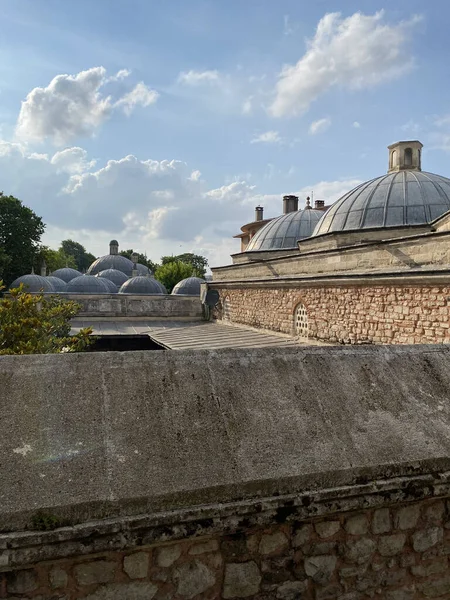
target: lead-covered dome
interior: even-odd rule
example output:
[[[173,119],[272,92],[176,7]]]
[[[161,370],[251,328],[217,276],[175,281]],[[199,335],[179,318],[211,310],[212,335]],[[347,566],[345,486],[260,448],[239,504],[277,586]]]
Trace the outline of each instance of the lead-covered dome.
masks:
[[[76,278],[75,278],[68,283],[65,291],[69,293],[82,294],[106,294],[111,293],[110,286],[107,284],[105,279],[100,278],[89,275],[82,275]]]
[[[51,276],[47,276],[46,279],[51,283],[53,287],[55,292],[64,292],[66,288],[66,282],[60,278],[53,275]]]
[[[120,288],[123,283],[128,280],[128,277],[121,271],[114,269],[108,269],[98,273],[96,276],[111,281],[119,288]]]
[[[108,269],[114,269],[120,271],[129,277],[131,277],[133,268],[133,262],[127,258],[118,254],[109,254],[99,258],[91,264],[87,272],[90,275],[94,275]]]
[[[82,275],[83,274],[79,271],[75,269],[67,267],[59,269],[58,269],[52,273],[52,276],[56,277],[62,280],[67,283],[76,277],[78,277]]]
[[[185,279],[184,279],[175,285],[172,291],[172,295],[185,295],[200,296],[201,284],[206,282],[204,279],[197,277],[190,277]]]
[[[323,214],[323,211],[310,208],[306,208],[302,210],[297,210],[281,216],[272,220],[260,229],[253,237],[246,248],[245,252],[254,251],[260,251],[297,248],[296,242],[311,236],[316,226]]]
[[[13,281],[9,287],[9,289],[17,288],[22,284],[25,291],[30,293],[49,292],[54,292],[55,290],[51,282],[45,277],[33,273],[22,276]]]
[[[421,154],[422,144],[417,141],[406,141],[389,146],[389,173],[361,184],[340,198],[324,215],[314,231],[314,236],[333,232],[352,231],[364,229],[427,225],[450,210],[450,179],[431,173],[421,171]]]
[[[157,294],[161,295],[164,294],[163,288],[154,278],[142,276],[137,276],[128,280],[123,284],[119,290],[119,294],[140,294],[153,295]]]

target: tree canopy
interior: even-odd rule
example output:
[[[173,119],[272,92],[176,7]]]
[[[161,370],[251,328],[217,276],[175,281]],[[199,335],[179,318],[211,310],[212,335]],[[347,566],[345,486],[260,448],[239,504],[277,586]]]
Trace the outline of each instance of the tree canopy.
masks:
[[[181,262],[187,264],[191,266],[191,272],[189,276],[195,276],[203,278],[206,273],[206,268],[208,265],[208,261],[205,257],[191,253],[185,253],[180,255],[172,256],[165,256],[161,257],[161,264],[164,265],[173,262]]]
[[[0,191],[0,274],[7,284],[11,283],[16,278],[31,271],[35,255],[45,226],[42,219],[15,197],[6,196]]]
[[[45,297],[42,295],[25,293],[22,284],[19,288],[10,290],[10,296],[0,299],[0,355],[23,354],[44,354],[66,352],[75,352],[84,350],[96,339],[91,337],[92,329],[88,328],[82,329],[77,335],[70,335],[70,320],[79,312],[80,305],[72,301],[68,301],[56,296]],[[0,290],[3,284],[0,280]]]
[[[192,276],[192,265],[178,261],[170,261],[158,267],[155,273],[155,278],[161,282],[166,288],[169,294],[171,293],[175,285],[180,281],[188,277]]]
[[[40,246],[35,256],[34,265],[35,271],[39,274],[44,261],[47,267],[47,272],[51,273],[56,270],[67,266],[72,268],[77,269],[77,265],[73,256],[69,255],[66,255],[62,249],[56,250],[50,248],[46,246]]]
[[[61,242],[60,250],[67,256],[73,257],[76,266],[74,268],[78,269],[81,272],[88,269],[92,262],[96,261],[96,257],[92,254],[87,252],[83,245],[75,241],[68,239]]]

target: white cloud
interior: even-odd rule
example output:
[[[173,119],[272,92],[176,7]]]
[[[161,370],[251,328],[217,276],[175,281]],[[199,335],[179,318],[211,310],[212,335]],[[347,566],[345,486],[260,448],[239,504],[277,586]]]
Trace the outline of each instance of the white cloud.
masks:
[[[130,70],[126,69],[121,69],[113,76],[108,79],[111,81],[119,81],[124,79],[130,76],[131,72]]]
[[[89,160],[87,156],[87,151],[79,147],[74,147],[70,148],[67,148],[54,154],[50,161],[52,165],[55,165],[59,171],[63,171],[72,174],[81,173],[89,170],[95,166],[96,162],[95,160]]]
[[[282,142],[282,138],[280,137],[279,132],[271,130],[273,131],[268,131],[261,134],[253,138],[250,142],[252,144],[258,143],[273,144],[278,144]]]
[[[359,122],[358,121],[354,121],[352,125],[353,128],[359,129],[361,126]]]
[[[289,15],[284,15],[283,22],[284,25],[283,30],[283,34],[286,35],[291,35],[294,31],[293,27],[291,26],[290,17]]]
[[[136,106],[140,106],[147,107],[156,102],[159,96],[158,92],[151,89],[142,82],[139,82],[132,91],[126,94],[116,102],[115,106],[119,106],[123,107],[124,111],[127,115],[131,114]]]
[[[195,86],[205,84],[213,84],[219,82],[219,72],[216,70],[209,70],[201,71],[189,70],[191,71],[179,73],[178,82],[186,85]]]
[[[411,69],[413,65],[413,57],[408,52],[407,44],[413,27],[420,17],[414,17],[409,21],[391,25],[384,21],[384,12],[380,11],[372,15],[364,15],[359,12],[343,19],[340,13],[328,13],[319,22],[313,39],[309,41],[307,51],[295,65],[287,65],[281,71],[276,88],[276,94],[269,110],[273,116],[280,117],[305,113],[313,101],[332,87],[337,85],[355,89],[370,87],[400,76]]]
[[[314,135],[325,132],[331,125],[331,119],[329,118],[322,118],[311,123],[309,129],[309,133],[310,135]]]
[[[91,137],[96,131],[111,115],[115,106],[122,106],[128,115],[136,105],[148,106],[156,101],[158,94],[141,82],[131,91],[114,103],[109,95],[104,94],[102,88],[110,81],[123,79],[130,74],[126,69],[122,69],[112,78],[106,78],[106,70],[102,67],[95,67],[74,75],[57,75],[47,87],[38,87],[33,89],[22,103],[16,127],[16,136],[22,140],[41,142],[48,138],[56,145],[66,145],[69,141],[82,137]]]

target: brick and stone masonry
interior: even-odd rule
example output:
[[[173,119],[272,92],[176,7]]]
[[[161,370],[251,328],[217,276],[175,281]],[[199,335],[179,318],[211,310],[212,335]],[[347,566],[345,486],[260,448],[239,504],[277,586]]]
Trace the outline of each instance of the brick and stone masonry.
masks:
[[[24,569],[8,571],[0,574],[0,599],[63,600],[170,600],[208,600],[240,598],[286,600],[363,600],[371,597],[389,600],[424,600],[428,598],[450,599],[450,500],[435,499],[399,505],[356,511],[303,521],[289,521],[260,528],[242,528],[229,535],[185,539],[174,543],[142,546],[131,551],[114,551],[42,562]]]
[[[295,328],[295,309],[301,304],[307,309],[308,338],[327,342],[349,344],[364,343],[401,344],[450,343],[450,287],[446,285],[349,285],[302,287],[243,285],[232,287],[222,286],[218,283],[213,286],[220,290],[221,302],[216,316],[227,321],[275,331],[291,335],[299,335]]]

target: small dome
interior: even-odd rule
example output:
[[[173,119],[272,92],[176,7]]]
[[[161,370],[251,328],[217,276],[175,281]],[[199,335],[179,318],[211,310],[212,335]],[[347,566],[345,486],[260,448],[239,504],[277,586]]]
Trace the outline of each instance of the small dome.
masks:
[[[117,246],[119,245],[118,241],[113,239],[114,240],[111,240],[109,244],[110,246],[112,245]]]
[[[103,278],[100,279],[106,284],[109,289],[109,292],[112,293],[118,293],[118,290],[120,286],[117,286],[114,282],[109,279],[103,277]]]
[[[63,280],[63,281],[67,283],[76,277],[78,277],[82,275],[82,273],[77,270],[76,270],[72,268],[66,267],[64,268],[58,269],[52,273],[52,276],[56,277]]]
[[[428,224],[450,210],[450,179],[427,172],[406,169],[384,175],[361,184],[343,196],[323,215],[314,232],[314,236],[320,235],[332,232],[351,231],[372,228],[386,228]]]
[[[190,277],[183,280],[176,284],[172,291],[172,295],[183,295],[200,296],[201,283],[206,283],[204,279],[196,277]]]
[[[323,211],[307,208],[303,210],[293,211],[272,220],[260,229],[253,237],[246,248],[245,252],[254,251],[261,251],[297,248],[297,241],[311,236],[315,227],[323,215]]]
[[[106,283],[106,280],[88,275],[82,275],[75,278],[68,283],[65,291],[69,293],[84,294],[106,294],[111,293],[110,289],[110,285]]]
[[[128,280],[128,277],[121,271],[114,269],[108,269],[99,272],[96,277],[104,278],[111,281],[113,283],[119,288],[124,283]]]
[[[46,279],[51,283],[53,287],[55,292],[64,292],[66,288],[66,282],[60,278],[52,275],[53,276],[47,276]]]
[[[141,276],[137,276],[132,278],[128,280],[123,284],[119,290],[119,294],[145,294],[149,295],[160,294],[164,294],[162,285],[153,278]]]
[[[145,276],[152,275],[152,273],[150,269],[146,266],[140,263],[136,263],[136,267],[139,275]]]
[[[55,290],[51,282],[47,278],[33,273],[34,274],[27,274],[20,277],[13,281],[9,288],[10,289],[18,288],[22,283],[25,291],[30,293],[49,292],[54,292]]]
[[[87,272],[90,275],[95,275],[100,272],[109,269],[113,269],[118,270],[122,272],[129,277],[131,277],[133,268],[133,262],[127,258],[118,254],[110,254],[99,258],[91,264]]]
[[[161,290],[162,294],[168,294],[166,287],[158,280],[156,280],[152,275],[151,279],[153,279],[157,285],[158,285]]]

